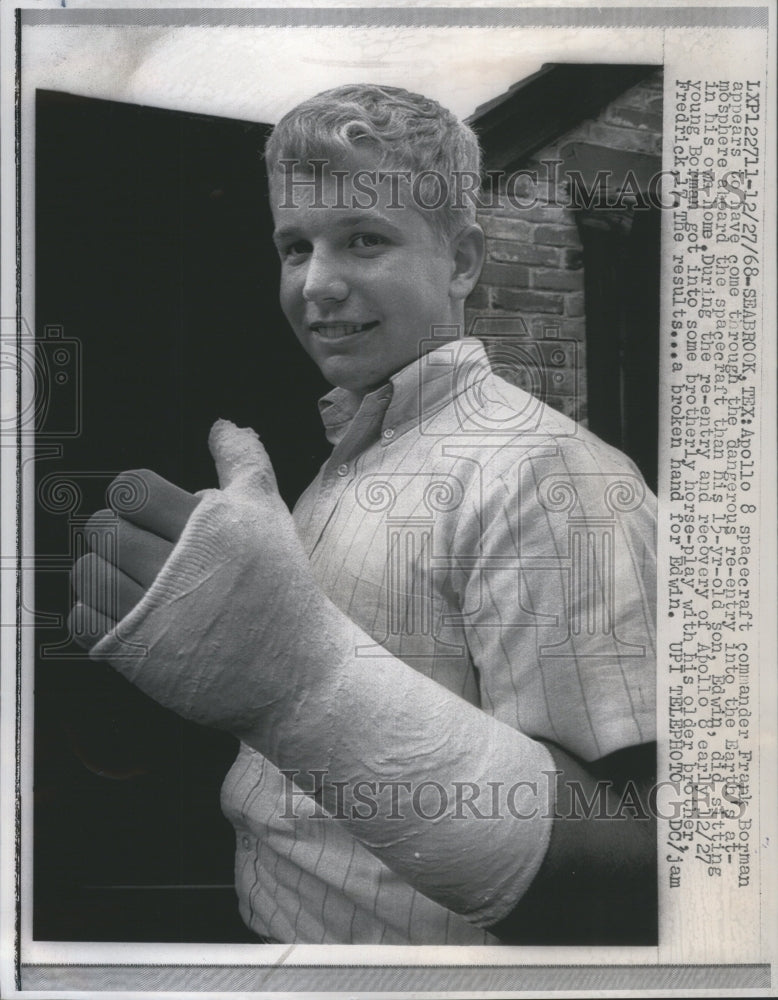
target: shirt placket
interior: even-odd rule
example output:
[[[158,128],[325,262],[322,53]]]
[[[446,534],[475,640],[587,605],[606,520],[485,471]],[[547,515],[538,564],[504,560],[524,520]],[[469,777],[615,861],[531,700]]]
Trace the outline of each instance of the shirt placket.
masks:
[[[391,397],[391,390],[382,389],[365,398],[342,438],[335,446],[330,457],[322,469],[320,481],[312,508],[311,525],[311,541],[308,553],[309,557],[315,552],[342,498],[351,485],[358,472],[360,458],[368,448],[380,438],[383,419]]]

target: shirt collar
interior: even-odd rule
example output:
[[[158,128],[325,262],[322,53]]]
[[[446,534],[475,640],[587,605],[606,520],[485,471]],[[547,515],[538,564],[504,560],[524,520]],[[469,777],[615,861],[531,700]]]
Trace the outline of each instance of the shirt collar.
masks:
[[[341,441],[353,420],[359,416],[375,418],[376,410],[383,410],[383,425],[391,427],[395,434],[401,434],[447,404],[455,395],[463,390],[462,367],[490,367],[483,344],[479,339],[469,337],[447,341],[391,376],[388,382],[362,397],[346,389],[335,388],[319,400],[319,410],[328,441],[335,446]]]

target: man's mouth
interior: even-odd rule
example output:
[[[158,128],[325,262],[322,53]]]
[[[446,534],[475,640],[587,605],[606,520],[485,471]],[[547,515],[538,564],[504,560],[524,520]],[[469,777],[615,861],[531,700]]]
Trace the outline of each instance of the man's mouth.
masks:
[[[317,335],[321,338],[327,340],[337,340],[357,335],[370,330],[378,325],[378,321],[360,324],[341,322],[316,322],[309,324],[309,328]]]

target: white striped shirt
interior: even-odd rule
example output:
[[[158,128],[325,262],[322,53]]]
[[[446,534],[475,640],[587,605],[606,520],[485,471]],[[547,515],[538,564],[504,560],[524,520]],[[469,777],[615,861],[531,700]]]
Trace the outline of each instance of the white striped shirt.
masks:
[[[445,343],[360,400],[343,390],[334,390],[319,405],[333,452],[295,508],[293,517],[323,591],[375,641],[365,653],[394,655],[504,722],[589,761],[655,738],[655,501],[632,462],[593,435],[492,373],[482,343],[468,339]],[[257,933],[283,941],[481,944],[495,939],[420,894],[396,876],[332,820],[314,818],[315,803],[296,794],[290,819],[287,780],[258,753],[244,746],[223,787],[223,809],[237,831],[236,883],[242,916]]]

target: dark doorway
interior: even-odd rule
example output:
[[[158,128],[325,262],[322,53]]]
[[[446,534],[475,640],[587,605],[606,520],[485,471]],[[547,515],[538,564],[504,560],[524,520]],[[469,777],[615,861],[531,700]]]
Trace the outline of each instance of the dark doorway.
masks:
[[[69,642],[64,622],[70,602],[68,573],[80,526],[93,511],[105,506],[105,489],[121,469],[151,468],[190,491],[217,485],[206,443],[209,426],[220,415],[257,428],[273,460],[282,493],[291,505],[327,453],[314,401],[327,387],[288,329],[277,302],[278,270],[260,153],[268,126],[39,91],[36,109],[36,354],[45,376],[37,418],[35,762],[34,823],[34,937],[41,940],[236,941],[251,939],[239,919],[233,889],[233,832],[219,810],[219,788],[236,750],[233,739],[182,721],[142,696],[104,664],[91,663]]]
[[[587,334],[586,342],[588,427],[600,437],[631,457],[638,466],[651,489],[657,488],[658,394],[661,212],[657,207],[608,211],[596,209],[577,213],[583,247]]]

